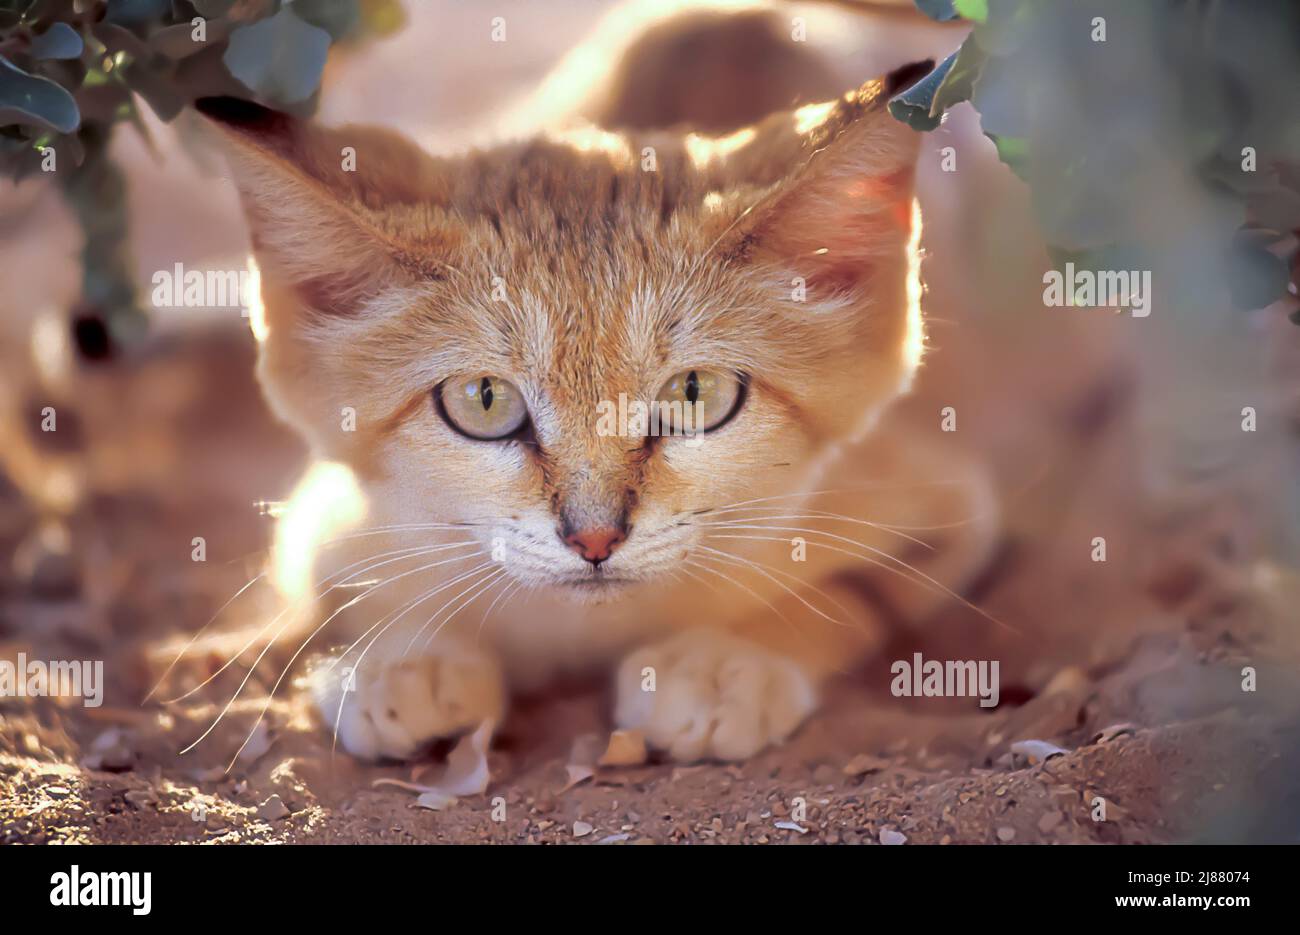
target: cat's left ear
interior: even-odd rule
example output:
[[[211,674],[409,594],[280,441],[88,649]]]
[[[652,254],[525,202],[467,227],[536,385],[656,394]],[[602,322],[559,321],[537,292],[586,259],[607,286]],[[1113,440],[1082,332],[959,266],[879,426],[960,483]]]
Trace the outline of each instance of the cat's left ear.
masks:
[[[386,286],[422,279],[437,279],[446,271],[439,258],[448,255],[456,233],[427,224],[401,224],[402,205],[435,205],[447,201],[446,174],[437,161],[398,134],[380,128],[351,126],[327,128],[230,97],[198,100],[196,107],[217,127],[247,216],[254,249],[266,281],[296,294],[303,314],[347,315]]]
[[[735,155],[743,173],[754,177],[756,166],[779,166],[783,176],[717,246],[725,262],[758,263],[794,271],[805,279],[810,295],[828,296],[861,293],[874,284],[883,286],[893,265],[904,261],[914,220],[912,210],[914,172],[921,135],[888,114],[887,98],[928,70],[923,62],[868,83],[837,100],[774,116],[755,128],[754,142]]]

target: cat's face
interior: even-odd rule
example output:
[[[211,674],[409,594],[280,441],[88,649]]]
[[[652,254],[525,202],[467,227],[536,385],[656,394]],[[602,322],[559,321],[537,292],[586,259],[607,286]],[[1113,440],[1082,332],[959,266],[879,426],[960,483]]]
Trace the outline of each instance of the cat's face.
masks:
[[[260,373],[273,404],[327,456],[350,464],[363,482],[374,524],[459,522],[515,579],[596,600],[670,572],[703,540],[693,516],[792,490],[836,443],[860,433],[907,381],[919,355],[914,216],[910,207],[914,135],[884,114],[875,85],[839,103],[775,118],[718,146],[669,136],[586,147],[540,140],[450,162],[431,159],[392,135],[354,128],[324,130],[257,112],[222,113],[261,268],[268,326]],[[333,155],[354,146],[358,170],[346,173]]]

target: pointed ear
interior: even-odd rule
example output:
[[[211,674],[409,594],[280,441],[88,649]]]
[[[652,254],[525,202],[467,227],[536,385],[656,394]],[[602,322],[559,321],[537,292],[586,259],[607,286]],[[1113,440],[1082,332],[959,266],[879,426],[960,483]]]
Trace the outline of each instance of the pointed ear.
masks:
[[[402,207],[445,202],[448,182],[438,162],[390,130],[356,126],[327,129],[251,103],[229,98],[206,98],[195,105],[217,128],[249,223],[253,247],[266,282],[295,294],[303,311],[320,314],[347,314],[387,286],[443,276],[453,233],[423,224],[401,224]]]
[[[737,154],[744,174],[753,176],[756,164],[765,163],[786,167],[782,176],[718,246],[725,262],[769,265],[794,270],[806,280],[810,296],[828,297],[856,293],[893,265],[904,260],[911,227],[914,171],[920,135],[887,113],[887,97],[896,82],[894,75],[868,83],[840,99],[773,116],[757,128],[753,143]]]

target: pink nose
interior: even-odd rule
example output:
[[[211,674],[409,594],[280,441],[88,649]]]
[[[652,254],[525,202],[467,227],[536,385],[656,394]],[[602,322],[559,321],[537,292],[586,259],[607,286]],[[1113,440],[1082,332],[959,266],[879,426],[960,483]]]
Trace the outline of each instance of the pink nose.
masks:
[[[598,564],[608,559],[614,550],[625,538],[625,533],[614,527],[598,527],[593,529],[575,532],[564,537],[565,542],[587,561]]]

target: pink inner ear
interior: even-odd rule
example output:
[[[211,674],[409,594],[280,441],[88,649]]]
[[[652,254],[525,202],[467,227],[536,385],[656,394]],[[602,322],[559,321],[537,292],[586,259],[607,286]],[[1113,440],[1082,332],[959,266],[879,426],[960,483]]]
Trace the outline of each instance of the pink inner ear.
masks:
[[[877,176],[864,176],[853,179],[846,188],[845,195],[851,200],[848,209],[859,222],[869,221],[873,227],[880,223],[891,223],[896,230],[905,234],[910,227],[911,211],[909,200],[905,195],[910,191],[912,170],[908,168]]]
[[[880,175],[864,175],[838,181],[839,192],[827,200],[833,209],[821,218],[805,217],[802,222],[808,225],[803,236],[792,227],[789,238],[778,235],[777,241],[802,265],[810,263],[815,267],[808,281],[819,291],[842,292],[860,285],[871,273],[875,258],[892,254],[905,244],[911,228],[910,169]],[[803,240],[806,235],[808,243],[802,244],[791,241]]]

